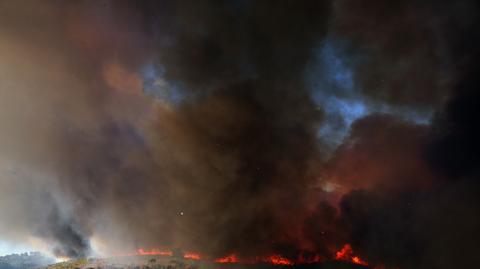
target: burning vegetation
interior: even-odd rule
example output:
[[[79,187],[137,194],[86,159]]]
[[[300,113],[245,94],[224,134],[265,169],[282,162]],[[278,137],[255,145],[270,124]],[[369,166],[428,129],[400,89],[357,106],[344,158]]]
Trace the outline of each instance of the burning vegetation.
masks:
[[[287,258],[279,254],[275,254],[246,258],[240,258],[235,254],[231,254],[224,257],[214,258],[203,255],[199,253],[189,252],[183,252],[180,250],[163,250],[157,249],[145,250],[141,248],[134,253],[125,254],[115,256],[118,257],[153,256],[172,258],[179,260],[192,261],[199,261],[217,264],[235,264],[246,265],[267,264],[277,266],[289,266],[311,264],[318,264],[327,261],[326,259],[321,259],[318,253],[314,255],[310,254],[307,256],[302,253],[298,257],[292,258]],[[338,250],[332,260],[361,265],[368,266],[368,263],[359,257],[354,255],[352,247],[348,244],[345,244],[342,249]]]

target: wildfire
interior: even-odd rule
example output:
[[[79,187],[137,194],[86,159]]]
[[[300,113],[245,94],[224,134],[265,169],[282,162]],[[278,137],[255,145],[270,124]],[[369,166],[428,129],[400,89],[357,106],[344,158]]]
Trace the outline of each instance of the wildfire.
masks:
[[[201,259],[200,254],[196,253],[188,252],[190,253],[185,253],[184,256],[185,259],[187,259],[200,260]]]
[[[138,249],[136,254],[133,255],[139,255],[143,256],[148,255],[169,256],[173,256],[173,251],[169,250],[164,250],[154,249],[147,251],[142,248]],[[192,252],[188,252],[184,254],[183,255],[184,259],[200,260],[201,258],[200,254]]]
[[[218,263],[238,263],[239,261],[235,254],[231,254],[231,255],[221,258],[216,259],[215,262]]]
[[[289,265],[313,263],[321,262],[322,259],[319,254],[309,257],[300,256],[296,259],[289,259],[278,254],[267,255],[248,259],[249,258],[240,258],[235,254],[231,254],[222,258],[212,259],[216,263],[241,263],[246,264],[263,263],[267,263],[275,265]],[[366,266],[367,262],[355,255],[350,244],[345,244],[340,250],[335,253],[335,260],[343,261]],[[136,255],[149,255],[170,256],[174,256],[173,251],[169,250],[161,250],[159,249],[145,250],[141,248],[137,250]],[[199,260],[208,260],[213,261],[211,259],[203,257],[198,253],[192,252],[187,252],[183,254],[184,259]]]
[[[138,255],[151,255],[168,256],[173,256],[173,252],[169,250],[164,251],[156,249],[153,249],[149,251],[145,251],[143,248],[139,248],[137,252]]]
[[[261,261],[277,265],[292,265],[295,263],[290,260],[279,255],[274,255],[266,257]]]
[[[247,264],[260,263],[268,263],[276,265],[292,265],[295,263],[294,262],[280,255],[272,255],[263,257],[259,257],[252,259],[240,259],[234,254],[232,254],[225,257],[213,260],[217,263],[243,263]]]
[[[350,244],[345,244],[342,249],[336,252],[336,254],[335,259],[338,260],[344,261],[351,262],[355,264],[364,265],[368,265],[367,262],[366,262],[359,257],[353,255],[353,250]]]

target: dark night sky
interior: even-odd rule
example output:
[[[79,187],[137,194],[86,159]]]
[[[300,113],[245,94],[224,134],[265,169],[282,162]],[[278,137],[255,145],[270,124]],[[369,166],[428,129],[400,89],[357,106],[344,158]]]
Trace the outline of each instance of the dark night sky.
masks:
[[[218,258],[234,252],[243,258],[276,253],[294,260],[301,253],[317,254],[328,260],[345,244],[351,244],[355,252],[370,263],[402,268],[472,268],[479,263],[480,194],[479,123],[480,95],[478,70],[480,41],[478,3],[474,0],[443,1],[319,0],[255,1],[251,0],[49,1],[1,1],[0,11],[0,253],[26,248],[72,257],[109,254],[154,247],[180,248]]]

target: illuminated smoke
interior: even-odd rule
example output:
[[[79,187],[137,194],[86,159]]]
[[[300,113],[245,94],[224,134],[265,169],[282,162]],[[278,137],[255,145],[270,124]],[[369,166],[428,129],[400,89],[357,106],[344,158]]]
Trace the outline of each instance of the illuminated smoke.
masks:
[[[316,0],[271,2],[261,1],[190,1],[92,1],[24,3],[4,2],[0,4],[0,121],[3,130],[0,136],[0,232],[7,241],[29,243],[60,256],[78,257],[96,254],[128,253],[135,250],[182,249],[192,259],[208,257],[219,262],[254,261],[288,264],[303,261],[339,260],[407,268],[458,268],[475,264],[475,232],[478,227],[478,152],[477,87],[478,33],[475,1],[376,1],[366,4],[348,0],[320,1]]]

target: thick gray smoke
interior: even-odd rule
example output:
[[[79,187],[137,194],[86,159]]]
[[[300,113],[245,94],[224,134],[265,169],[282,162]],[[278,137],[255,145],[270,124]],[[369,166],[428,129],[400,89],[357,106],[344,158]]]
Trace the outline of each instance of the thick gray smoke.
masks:
[[[295,241],[302,227],[291,221],[292,214],[305,215],[308,208],[308,188],[315,184],[315,167],[322,158],[316,131],[322,119],[322,112],[312,100],[303,80],[303,74],[315,45],[320,44],[325,34],[331,6],[328,1],[290,1],[276,7],[266,3],[230,2],[165,2],[124,3],[118,2],[61,4],[56,2],[32,4],[4,4],[4,13],[17,12],[16,16],[6,16],[3,26],[7,45],[21,44],[27,48],[13,48],[13,61],[27,61],[26,65],[4,64],[14,75],[6,81],[26,83],[12,93],[24,98],[25,124],[16,115],[10,120],[14,126],[7,129],[24,133],[26,142],[13,134],[9,135],[11,151],[20,155],[18,160],[11,157],[14,172],[21,168],[36,175],[35,169],[46,169],[44,179],[21,179],[31,181],[32,189],[18,188],[28,193],[18,201],[22,206],[32,194],[43,193],[40,207],[25,215],[42,219],[36,223],[21,222],[28,234],[45,239],[59,255],[80,256],[89,254],[89,237],[124,239],[133,246],[172,246],[203,251],[212,255],[223,255],[234,251],[244,255],[272,252],[274,247]],[[20,18],[30,17],[39,29],[32,29]],[[163,73],[154,76],[150,86],[144,82],[147,73]],[[15,99],[13,112],[21,105]],[[43,132],[36,132],[36,124]]]

